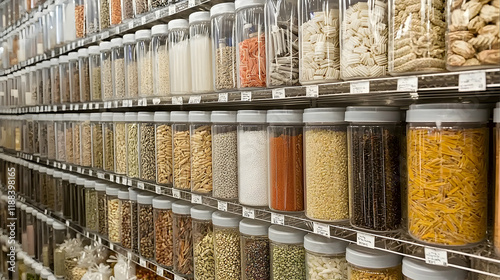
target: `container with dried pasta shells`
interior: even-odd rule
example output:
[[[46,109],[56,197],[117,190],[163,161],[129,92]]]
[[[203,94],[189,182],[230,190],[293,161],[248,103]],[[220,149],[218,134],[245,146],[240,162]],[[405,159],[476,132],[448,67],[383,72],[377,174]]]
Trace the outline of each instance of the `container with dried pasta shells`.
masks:
[[[170,120],[170,112],[154,112],[155,136],[155,150],[156,182],[158,184],[164,185],[168,185],[172,184],[173,176],[173,159],[172,155],[173,151],[172,146],[172,126]]]
[[[191,191],[196,193],[205,194],[210,194],[212,191],[212,131],[210,123],[211,115],[211,111],[189,111],[190,135],[190,147],[191,169]]]
[[[402,279],[401,264],[401,256],[387,252],[377,250],[359,246],[354,244],[352,244],[347,247],[346,253],[346,257],[348,264],[348,279],[353,280],[358,280],[371,279],[376,280],[395,279]]]
[[[190,134],[188,122],[188,112],[179,111],[175,111],[170,114],[172,125],[172,144],[173,150],[172,154],[173,158],[173,184],[174,188],[185,190],[190,190],[191,170],[190,147]]]
[[[154,259],[154,251],[155,247],[154,242],[154,230],[153,207],[152,203],[153,201],[154,195],[145,192],[137,194],[138,212],[138,243],[139,254],[143,257],[149,259]]]
[[[402,261],[402,272],[404,280],[463,280],[468,279],[467,275],[467,271],[451,267],[446,267],[434,265],[427,264],[423,261],[415,259],[408,257],[404,257]]]
[[[182,201],[177,201],[172,204],[173,232],[173,272],[185,277],[192,277],[193,271],[193,257],[192,234],[192,223],[190,211],[192,206],[190,203]]]
[[[214,248],[215,270],[215,279],[241,279],[241,256],[239,224],[241,217],[225,212],[217,211],[212,214],[212,220],[214,232]]]
[[[453,246],[466,246],[481,242],[486,236],[488,188],[487,180],[488,174],[488,148],[489,140],[487,123],[488,119],[488,111],[475,104],[426,104],[424,105],[412,105],[407,113],[408,127],[407,132],[408,202],[408,229],[411,236],[417,240],[431,244]]]
[[[173,238],[172,227],[173,223],[172,218],[172,204],[175,200],[167,197],[159,196],[153,199],[154,235],[155,252],[154,253],[156,262],[161,265],[167,267],[172,267],[173,263]]]

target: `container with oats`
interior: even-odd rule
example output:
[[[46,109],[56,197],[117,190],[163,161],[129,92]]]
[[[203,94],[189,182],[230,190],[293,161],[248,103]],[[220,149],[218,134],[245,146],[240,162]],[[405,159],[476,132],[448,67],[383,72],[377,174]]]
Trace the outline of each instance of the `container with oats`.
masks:
[[[103,42],[98,46],[92,46],[88,48],[89,56],[89,61],[90,85],[89,83],[90,89],[90,101],[102,101],[101,86],[101,69],[100,48],[101,44],[104,51],[109,47],[110,42]]]
[[[215,90],[229,90],[237,88],[236,55],[235,36],[235,14],[234,3],[222,3],[213,6],[210,11],[212,32],[212,55],[214,58],[214,63],[213,68],[215,80]]]
[[[401,256],[387,252],[367,248],[352,244],[347,247],[346,253],[346,257],[348,264],[348,279],[353,280],[361,280],[365,279],[384,280],[388,279],[395,280],[402,280],[401,265]]]
[[[112,87],[112,93],[113,99],[121,99],[125,97],[125,60],[124,55],[123,40],[120,38],[116,38],[111,40],[112,47],[111,50],[111,61],[112,67],[111,65]]]
[[[112,53],[111,49],[113,45],[111,42],[102,42],[100,45],[100,74],[99,81],[100,85],[99,86],[101,93],[101,97],[103,101],[108,101],[113,99],[113,94],[112,71],[112,63],[111,56],[112,58],[111,52]],[[94,91],[98,89],[97,88],[93,88],[94,92],[92,96],[96,96]],[[93,87],[96,80],[92,80]],[[95,100],[101,100],[99,99],[92,99]]]

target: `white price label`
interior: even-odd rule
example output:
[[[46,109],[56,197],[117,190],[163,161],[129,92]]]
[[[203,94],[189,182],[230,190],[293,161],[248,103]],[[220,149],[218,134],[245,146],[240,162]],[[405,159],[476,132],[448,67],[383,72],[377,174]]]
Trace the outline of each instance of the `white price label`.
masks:
[[[357,235],[357,245],[370,248],[375,248],[375,236],[369,234],[358,232]]]
[[[425,247],[424,249],[425,255],[425,262],[428,264],[444,266],[448,266],[447,252],[443,250]]]
[[[77,167],[77,173],[80,173],[81,175],[82,171],[81,167]]]
[[[228,206],[227,202],[223,201],[218,201],[218,210],[226,212],[228,208]]]
[[[132,19],[128,24],[128,28],[131,29],[134,27],[134,23]]]
[[[115,29],[115,33],[118,34],[120,33],[120,28],[118,25]]]
[[[88,231],[86,231],[85,234],[86,237],[89,238],[90,238],[90,235]]]
[[[94,109],[99,109],[100,106],[99,103],[95,103],[94,105]]]
[[[128,179],[127,184],[128,186],[132,186],[132,180],[130,179]]]
[[[311,86],[307,86],[306,89],[306,97],[308,97],[317,98],[319,95],[319,87],[317,85],[313,85]]]
[[[128,183],[128,181],[126,177],[122,177],[122,183],[123,185],[127,185]]]
[[[197,95],[198,96],[190,96],[188,103],[191,104],[199,104],[201,101],[201,96]]]
[[[176,275],[174,275],[174,280],[185,280],[183,277]]]
[[[147,20],[145,16],[144,15],[141,19],[141,24],[144,25],[146,24]]]
[[[147,263],[146,265],[146,260],[144,258],[140,258],[139,262],[140,266],[145,267],[146,267]]]
[[[123,100],[122,103],[122,107],[128,107],[128,100]]]
[[[155,18],[157,19],[161,18],[161,11],[159,10],[155,12]]]
[[[105,175],[104,173],[98,172],[97,173],[97,177],[100,179],[104,179]]]
[[[82,110],[86,110],[87,108],[87,104],[85,103],[83,104],[82,105]]]
[[[79,110],[79,105],[77,104],[74,105],[74,110]]]
[[[196,4],[196,0],[189,0],[188,2],[188,6],[189,8],[195,6]]]
[[[241,92],[241,101],[251,101],[252,97],[252,92],[250,91],[244,91],[246,92]]]
[[[36,160],[38,164],[40,162],[40,158],[37,157],[37,160]]]
[[[69,171],[73,171],[73,167],[71,165],[68,167]]]
[[[356,94],[369,93],[370,89],[370,86],[369,81],[360,81],[356,82],[351,82],[350,85],[350,93],[352,94]]]
[[[157,275],[162,276],[164,275],[164,271],[163,268],[162,268],[159,266],[157,266],[156,271]]]
[[[46,208],[44,211],[45,216],[46,215],[48,214],[48,210]]]
[[[109,245],[110,249],[113,250],[114,250],[114,244],[110,242]]]
[[[409,76],[411,77],[404,77],[398,78],[397,85],[397,91],[410,92],[414,92],[418,90],[418,78],[414,76]]]
[[[109,180],[113,182],[114,180],[114,175],[112,174],[109,175]]]
[[[485,91],[486,89],[486,73],[483,71],[473,71],[475,72],[463,73],[459,74],[459,91],[461,92],[472,91]]]
[[[119,102],[117,101],[113,101],[113,106],[114,108],[118,108],[119,106]]]
[[[137,185],[138,188],[144,190],[144,183],[140,182],[138,182]]]
[[[159,98],[153,98],[152,101],[153,105],[159,105],[161,103],[161,99]]]
[[[202,197],[201,195],[193,194],[191,196],[191,203],[196,204],[202,204]]]
[[[62,169],[65,170],[66,170],[66,164],[63,163],[62,165]]]
[[[127,257],[129,260],[132,259],[132,252],[128,251],[127,251]]]
[[[98,243],[102,243],[102,238],[101,237],[97,237],[97,239]]]
[[[70,226],[70,222],[67,220],[65,223],[68,228]]]
[[[66,105],[64,103],[62,106],[62,110],[65,111],[66,109]]]
[[[314,222],[313,225],[313,232],[316,234],[321,235],[326,237],[330,237],[330,229],[329,225],[318,223]]]
[[[160,186],[155,186],[155,192],[158,194],[162,194],[162,190]]]
[[[181,195],[180,190],[174,189],[172,189],[172,193],[174,198],[176,198],[180,199],[181,197]]]
[[[116,183],[120,184],[120,177],[118,176],[116,176],[115,181]]]
[[[218,102],[228,102],[228,93],[219,93],[218,98]]]
[[[176,6],[175,4],[171,4],[169,7],[169,15],[172,15],[176,13]]]
[[[285,89],[283,88],[279,88],[277,89],[273,89],[272,92],[272,98],[275,99],[280,99],[285,98]]]
[[[53,107],[53,111],[56,112],[57,112],[58,109],[57,105],[54,105]]]
[[[53,162],[53,167],[56,168],[57,167],[57,163],[55,162]]]
[[[138,106],[147,106],[147,99],[145,98],[141,98],[143,99],[139,99],[138,102]]]
[[[275,213],[272,213],[271,216],[271,223],[274,224],[280,225],[284,225],[284,221],[285,219],[284,215]]]
[[[242,209],[242,216],[246,218],[255,219],[255,210],[250,208],[244,207]]]
[[[172,97],[172,104],[175,105],[182,105],[183,103],[183,98],[180,96],[176,96],[178,97]]]
[[[92,170],[88,170],[89,176],[93,176],[93,171]]]

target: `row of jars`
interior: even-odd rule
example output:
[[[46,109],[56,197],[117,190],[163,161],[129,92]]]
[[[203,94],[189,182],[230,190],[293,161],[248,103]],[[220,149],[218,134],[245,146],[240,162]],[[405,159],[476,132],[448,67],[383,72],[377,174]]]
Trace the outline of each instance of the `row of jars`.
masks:
[[[30,13],[33,10],[37,9],[47,1],[37,0],[8,0],[0,2],[0,32],[4,31],[9,27],[14,26],[19,19],[23,17],[26,13]]]
[[[3,251],[0,257],[2,261],[3,266],[1,267],[0,272],[7,277],[6,279],[22,280],[23,279],[57,280],[58,278],[45,267],[44,267],[42,263],[38,262],[21,251],[17,252],[15,256],[15,270],[9,270],[7,267],[10,258],[9,257],[8,252]],[[7,237],[4,241],[1,237],[0,242],[3,246],[3,248],[7,248],[9,245]]]

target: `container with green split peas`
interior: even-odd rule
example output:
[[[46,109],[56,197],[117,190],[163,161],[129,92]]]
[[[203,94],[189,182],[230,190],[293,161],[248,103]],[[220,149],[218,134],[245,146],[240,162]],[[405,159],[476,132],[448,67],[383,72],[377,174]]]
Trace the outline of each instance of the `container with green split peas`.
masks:
[[[214,237],[212,219],[212,214],[215,209],[200,205],[198,205],[191,208],[192,226],[193,252],[194,274],[195,279],[200,280],[207,280],[214,279],[215,275],[214,244]]]
[[[346,253],[346,257],[348,264],[348,280],[402,280],[401,263],[401,257],[398,255],[383,251],[363,247],[353,244],[352,244],[347,247]]]
[[[403,279],[406,280],[461,280],[468,279],[468,275],[467,271],[451,267],[446,267],[426,264],[424,261],[413,259],[414,258],[404,257],[402,263],[403,263],[402,267]]]
[[[282,226],[272,225],[269,229],[268,235],[270,240],[270,252],[271,274],[271,280],[288,280],[292,279],[297,280],[306,280],[305,255],[305,250],[303,244],[304,232]]]
[[[251,219],[242,219],[239,225],[241,249],[241,266],[242,280],[266,279],[270,279],[270,259],[269,244],[268,231],[270,224],[265,222]]]
[[[227,280],[225,279],[237,280],[241,280],[241,268],[240,245],[240,234],[238,229],[241,218],[238,216],[225,212],[217,211],[212,214],[212,220],[214,228],[215,275],[215,280]]]

